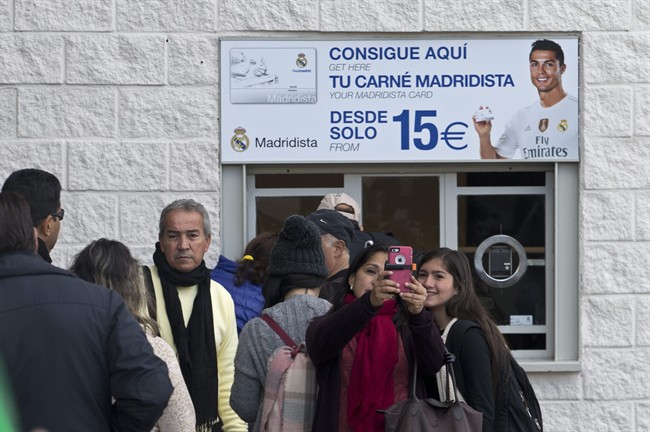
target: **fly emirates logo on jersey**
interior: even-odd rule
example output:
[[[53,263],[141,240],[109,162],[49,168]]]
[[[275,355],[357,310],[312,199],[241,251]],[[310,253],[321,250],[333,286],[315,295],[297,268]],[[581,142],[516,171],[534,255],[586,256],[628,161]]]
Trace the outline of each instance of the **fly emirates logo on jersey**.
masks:
[[[572,135],[569,130],[569,124],[567,119],[561,119],[554,125],[549,125],[551,119],[547,118],[541,118],[537,126],[537,130],[533,131],[532,125],[529,125],[524,132],[534,132],[533,146],[524,146],[522,149],[522,155],[523,159],[548,159],[567,158],[569,153],[567,145],[567,138],[570,139]]]
[[[577,100],[570,95],[550,108],[544,108],[537,102],[531,106],[520,111],[514,119],[513,125],[519,122],[524,127],[517,139],[521,148],[521,156],[523,160],[536,159],[559,160],[565,159],[570,160],[577,159],[578,139],[578,107]]]

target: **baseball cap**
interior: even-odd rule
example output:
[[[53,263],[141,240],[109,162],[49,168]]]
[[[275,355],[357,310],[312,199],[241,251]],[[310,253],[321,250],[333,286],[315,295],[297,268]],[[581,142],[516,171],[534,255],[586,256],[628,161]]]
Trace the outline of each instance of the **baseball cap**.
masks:
[[[345,193],[331,193],[325,195],[316,210],[325,209],[335,210],[349,219],[359,222],[361,213],[358,203],[349,195]],[[340,204],[346,205],[352,208],[353,212],[352,213],[335,208]]]
[[[308,215],[306,218],[317,226],[321,235],[324,234],[330,234],[339,240],[343,240],[348,248],[350,248],[354,234],[354,226],[350,219],[347,218],[337,211],[329,209],[320,209]]]

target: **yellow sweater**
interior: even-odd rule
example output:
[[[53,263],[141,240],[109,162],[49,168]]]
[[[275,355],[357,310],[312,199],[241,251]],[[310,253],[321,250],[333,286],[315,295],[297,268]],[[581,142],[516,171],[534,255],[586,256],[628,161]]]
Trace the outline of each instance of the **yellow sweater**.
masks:
[[[236,353],[238,341],[234,308],[234,304],[230,295],[222,286],[215,281],[211,281],[210,291],[212,304],[215,341],[215,345],[217,349],[218,385],[218,413],[224,425],[223,432],[244,432],[248,430],[246,423],[240,419],[230,406],[230,393],[234,378],[234,358]],[[157,320],[162,338],[177,352],[173,339],[172,331],[166,311],[161,283],[156,267],[151,264],[150,268],[155,291],[156,301]],[[192,311],[194,300],[198,291],[198,285],[188,287],[177,287],[182,308],[185,325],[187,325]]]

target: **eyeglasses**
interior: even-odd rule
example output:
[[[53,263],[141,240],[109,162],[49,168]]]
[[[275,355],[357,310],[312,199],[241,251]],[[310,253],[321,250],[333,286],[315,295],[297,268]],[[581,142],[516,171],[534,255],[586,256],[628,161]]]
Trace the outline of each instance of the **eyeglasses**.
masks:
[[[57,211],[50,213],[50,216],[55,217],[56,217],[60,220],[63,220],[65,214],[65,210],[62,208],[58,211]]]

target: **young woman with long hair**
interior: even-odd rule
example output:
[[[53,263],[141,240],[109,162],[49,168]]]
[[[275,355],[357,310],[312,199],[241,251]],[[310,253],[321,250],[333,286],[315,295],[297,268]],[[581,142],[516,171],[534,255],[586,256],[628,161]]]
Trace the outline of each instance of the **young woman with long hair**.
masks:
[[[121,296],[130,312],[142,327],[155,355],[162,359],[167,364],[170,378],[174,389],[168,404],[153,431],[166,432],[194,432],[196,423],[194,407],[184,380],[176,355],[173,350],[158,334],[158,325],[147,315],[147,311],[152,301],[146,290],[141,274],[141,266],[125,245],[118,241],[103,238],[92,242],[76,255],[71,266],[70,271],[85,280],[115,291]]]
[[[425,254],[419,261],[417,279],[425,287],[427,294],[425,305],[430,311],[435,321],[442,332],[447,348],[456,358],[454,369],[458,390],[462,399],[470,406],[483,414],[483,432],[493,432],[496,415],[495,408],[495,393],[503,373],[509,363],[509,351],[506,341],[487,311],[480,302],[473,285],[472,275],[467,257],[461,252],[447,248],[441,248]],[[447,384],[441,370],[436,381],[430,381],[427,386],[430,396],[439,399]]]

